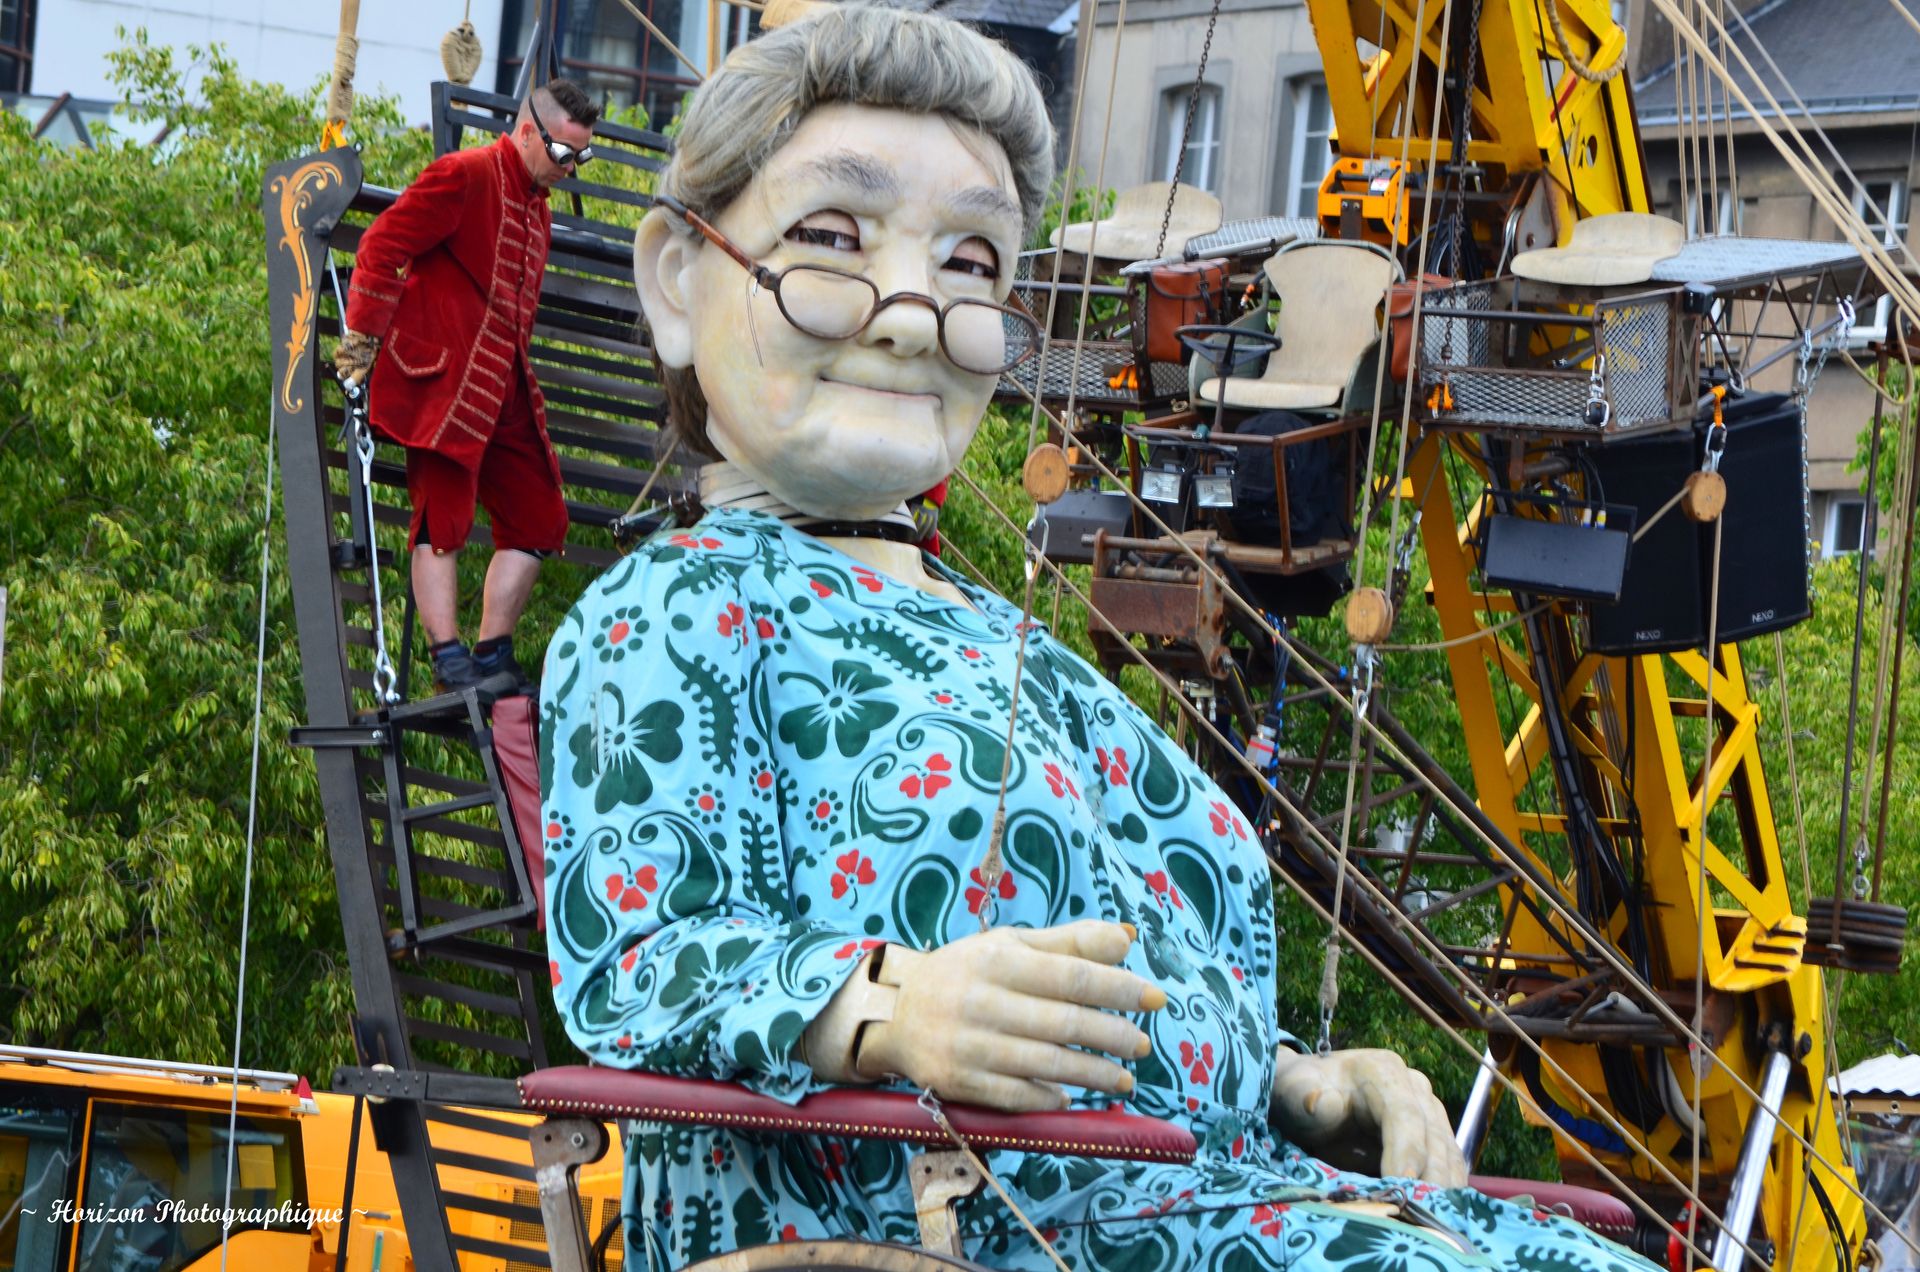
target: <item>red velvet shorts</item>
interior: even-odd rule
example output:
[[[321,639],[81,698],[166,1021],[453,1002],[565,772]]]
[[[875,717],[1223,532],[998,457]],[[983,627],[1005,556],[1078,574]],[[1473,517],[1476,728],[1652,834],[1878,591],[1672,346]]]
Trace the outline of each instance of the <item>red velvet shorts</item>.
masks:
[[[407,482],[413,509],[409,548],[425,542],[443,553],[464,547],[474,521],[477,504],[487,509],[495,549],[517,549],[531,552],[560,551],[564,546],[569,522],[551,449],[537,431],[523,379],[516,375],[518,387],[486,447],[477,471],[430,450],[407,448]]]

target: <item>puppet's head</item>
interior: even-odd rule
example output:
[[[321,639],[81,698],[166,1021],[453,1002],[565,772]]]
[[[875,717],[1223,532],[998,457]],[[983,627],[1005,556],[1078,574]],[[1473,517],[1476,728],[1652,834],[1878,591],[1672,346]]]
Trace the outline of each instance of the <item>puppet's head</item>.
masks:
[[[1052,126],[1032,75],[1009,51],[951,19],[878,7],[835,5],[741,46],[693,95],[655,207],[635,235],[635,276],[668,392],[670,422],[687,450],[735,462],[792,506],[821,517],[871,517],[936,484],[957,463],[986,409],[1007,346],[1007,303],[1020,246],[1038,215],[1052,176]]]

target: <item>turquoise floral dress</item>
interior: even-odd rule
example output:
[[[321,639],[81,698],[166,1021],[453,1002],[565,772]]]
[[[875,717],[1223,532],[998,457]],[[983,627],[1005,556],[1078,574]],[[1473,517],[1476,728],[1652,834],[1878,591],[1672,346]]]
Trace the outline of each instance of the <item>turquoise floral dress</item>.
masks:
[[[1125,966],[1168,991],[1168,1006],[1138,1019],[1154,1049],[1134,1064],[1133,1111],[1190,1126],[1202,1149],[1190,1167],[992,1153],[989,1162],[1072,1268],[1105,1271],[1520,1268],[1572,1272],[1646,1266],[1574,1224],[1473,1193],[1340,1173],[1272,1135],[1266,1119],[1276,1045],[1296,1045],[1276,1017],[1274,924],[1268,870],[1254,833],[1220,790],[1121,693],[1037,624],[1029,634],[1007,794],[1006,871],[990,896],[979,871],[1001,778],[1021,615],[1001,598],[954,577],[973,609],[902,586],[763,513],[718,510],[688,529],[664,532],[607,571],[565,619],[546,654],[541,729],[552,989],[572,1039],[597,1063],[733,1081],[790,1102],[817,1085],[797,1050],[803,1031],[867,950],[884,941],[927,949],[974,932],[989,900],[994,923],[1041,927],[1087,918],[1132,922],[1140,933]],[[628,1140],[628,1266],[666,1271],[744,1245],[848,1235],[912,1243],[917,1236],[903,1145],[648,1126]],[[992,1268],[1045,1269],[1051,1262],[989,1192],[963,1208],[968,1256]],[[1352,1190],[1404,1200],[1425,1224],[1368,1218],[1326,1202]]]

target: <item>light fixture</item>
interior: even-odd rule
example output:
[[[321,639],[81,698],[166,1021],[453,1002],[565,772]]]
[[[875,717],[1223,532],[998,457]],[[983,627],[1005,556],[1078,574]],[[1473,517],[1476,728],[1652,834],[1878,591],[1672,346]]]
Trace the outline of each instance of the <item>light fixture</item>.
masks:
[[[1210,473],[1197,475],[1195,479],[1196,506],[1203,508],[1229,508],[1234,505],[1233,482],[1233,472],[1231,468],[1221,467]]]
[[[1163,469],[1149,469],[1142,476],[1142,497],[1147,501],[1166,504],[1178,504],[1182,498],[1182,472],[1177,468],[1170,467]]]

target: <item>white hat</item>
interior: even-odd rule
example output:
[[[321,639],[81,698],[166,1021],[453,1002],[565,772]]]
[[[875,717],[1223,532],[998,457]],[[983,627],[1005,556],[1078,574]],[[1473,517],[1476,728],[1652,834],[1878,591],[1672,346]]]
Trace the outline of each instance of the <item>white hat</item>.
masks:
[[[1623,212],[1595,216],[1574,223],[1569,244],[1521,253],[1514,257],[1510,269],[1520,278],[1543,282],[1589,286],[1636,284],[1650,280],[1655,264],[1678,253],[1687,240],[1684,227],[1672,219],[1644,213]]]

